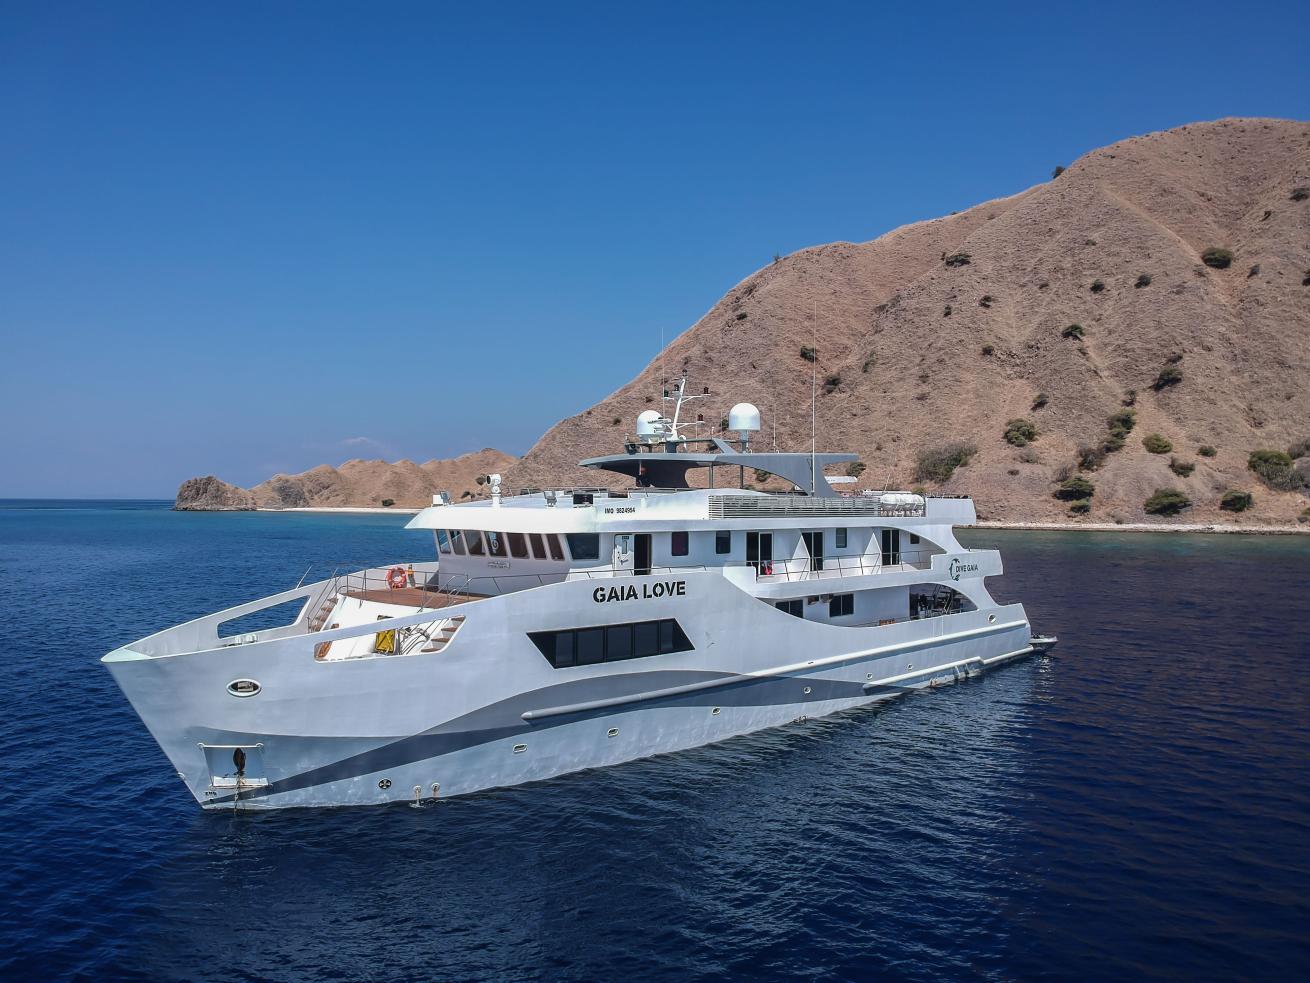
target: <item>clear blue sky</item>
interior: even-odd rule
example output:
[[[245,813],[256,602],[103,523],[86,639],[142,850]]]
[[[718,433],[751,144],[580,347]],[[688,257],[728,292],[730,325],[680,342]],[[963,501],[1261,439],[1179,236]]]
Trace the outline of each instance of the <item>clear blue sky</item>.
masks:
[[[1282,4],[706,4],[72,4],[5,0],[0,22],[0,496],[171,496],[182,478],[212,472],[240,484],[353,456],[426,459],[491,446],[522,453],[548,425],[619,387],[656,353],[661,326],[671,338],[695,321],[726,289],[778,253],[837,239],[866,241],[892,228],[1026,188],[1085,151],[1129,135],[1227,115],[1310,116],[1310,58],[1303,2]]]

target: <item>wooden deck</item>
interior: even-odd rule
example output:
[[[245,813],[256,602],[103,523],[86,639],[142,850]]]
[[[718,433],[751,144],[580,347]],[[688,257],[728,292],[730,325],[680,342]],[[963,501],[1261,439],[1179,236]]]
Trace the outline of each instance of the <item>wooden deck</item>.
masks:
[[[349,590],[347,597],[378,603],[406,606],[418,609],[439,609],[470,600],[475,600],[488,596],[482,594],[461,592],[453,595],[445,591],[430,590],[416,587],[405,587],[396,589]]]

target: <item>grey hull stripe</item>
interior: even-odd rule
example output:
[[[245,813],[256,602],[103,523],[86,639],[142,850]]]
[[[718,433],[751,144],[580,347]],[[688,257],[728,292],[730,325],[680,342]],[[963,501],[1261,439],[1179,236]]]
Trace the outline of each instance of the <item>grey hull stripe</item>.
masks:
[[[532,724],[522,721],[521,702],[540,702],[541,694],[557,687],[517,695],[501,703],[488,705],[430,730],[255,788],[241,791],[240,799],[244,801],[348,779],[412,763],[530,732],[563,725],[590,714],[603,713],[605,708],[572,711]],[[767,706],[863,697],[860,683],[829,680],[802,680],[796,677],[732,677],[727,677],[728,688],[716,687],[712,694],[701,693],[704,687],[690,688],[689,692],[654,699],[642,695],[642,701],[653,705],[678,699],[678,705]],[[230,803],[236,796],[229,794],[208,799],[205,804]],[[516,712],[507,723],[505,710],[512,707]],[[802,684],[810,687],[811,694],[801,692]],[[671,687],[682,692],[689,687]]]
[[[670,702],[678,706],[771,706],[855,698],[879,693],[910,692],[915,688],[907,681],[971,662],[991,663],[1029,652],[1032,647],[985,660],[976,657],[871,683],[848,682],[791,675],[749,676],[702,671],[655,671],[575,681],[520,694],[503,701],[483,707],[426,731],[241,793],[243,801],[353,778],[563,724],[625,704]],[[667,676],[701,676],[698,682],[561,705],[543,710],[521,710],[523,703],[540,705],[544,695],[603,683],[630,683]],[[208,800],[206,804],[221,804],[234,800],[230,794]],[[861,657],[882,657],[881,650]],[[804,685],[810,692],[796,691]]]

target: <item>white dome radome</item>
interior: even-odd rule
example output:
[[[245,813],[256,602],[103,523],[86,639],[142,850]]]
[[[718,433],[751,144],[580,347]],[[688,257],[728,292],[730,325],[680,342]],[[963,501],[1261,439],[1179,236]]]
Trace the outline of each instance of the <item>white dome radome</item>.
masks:
[[[660,422],[663,416],[656,410],[645,410],[638,415],[636,423],[636,434],[639,439],[650,441],[657,439],[661,432]]]
[[[744,402],[733,405],[728,415],[728,430],[740,432],[758,432],[761,428],[760,410],[752,404]]]

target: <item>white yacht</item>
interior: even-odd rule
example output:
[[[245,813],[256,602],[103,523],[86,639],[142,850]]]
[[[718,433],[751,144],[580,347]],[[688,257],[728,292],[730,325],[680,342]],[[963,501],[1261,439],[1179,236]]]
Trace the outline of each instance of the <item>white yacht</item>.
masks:
[[[672,415],[646,410],[622,454],[585,460],[582,465],[632,477],[632,489],[501,492],[499,476],[489,476],[490,498],[454,505],[442,494],[408,524],[432,532],[436,559],[339,575],[170,628],[111,652],[102,659],[197,801],[206,809],[260,809],[428,801],[683,749],[880,701],[910,690],[948,683],[1035,650],[1023,606],[996,604],[983,581],[1003,572],[997,551],[963,549],[952,528],[976,521],[972,500],[901,493],[839,494],[824,470],[856,460],[854,455],[757,452],[749,444],[761,424],[755,407],[739,403],[728,420],[739,441],[683,435],[679,417],[689,396],[685,377],[664,397],[676,403]],[[232,629],[241,619],[274,607],[291,608],[294,621],[250,633]],[[705,471],[697,488],[687,481],[692,470]]]

